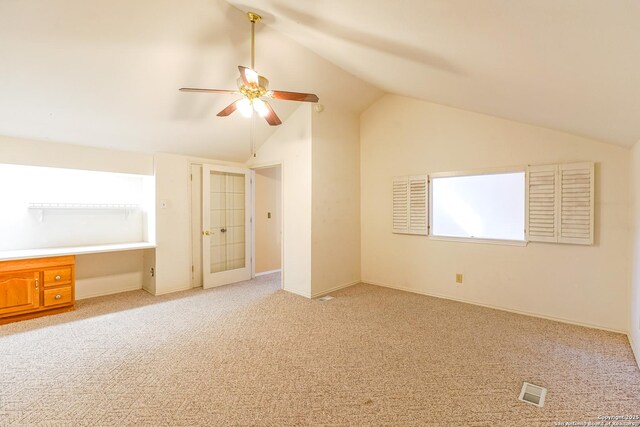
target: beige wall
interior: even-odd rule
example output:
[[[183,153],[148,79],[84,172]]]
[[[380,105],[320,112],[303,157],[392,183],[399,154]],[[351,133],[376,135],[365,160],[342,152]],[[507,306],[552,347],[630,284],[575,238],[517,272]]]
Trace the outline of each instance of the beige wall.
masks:
[[[256,169],[255,174],[255,273],[263,273],[281,269],[281,202],[281,167],[275,167]]]
[[[630,167],[630,150],[560,132],[402,97],[387,95],[361,115],[362,249],[362,281],[454,299],[619,331],[627,331],[629,327],[630,238],[629,197]],[[524,247],[431,240],[427,237],[392,234],[390,201],[392,176],[431,172],[460,171],[492,167],[574,161],[596,161],[596,244],[591,246],[532,243]],[[455,285],[455,273],[464,273],[464,285]]]
[[[322,112],[313,111],[312,119],[312,269],[312,295],[317,296],[359,282],[360,278],[360,154],[359,116],[331,105],[325,105]]]
[[[39,141],[15,138],[0,135],[0,162],[4,163],[37,166],[66,168],[149,175],[153,175],[153,155],[134,152],[121,151],[68,144],[56,143],[48,141]]]
[[[192,255],[190,217],[191,210],[189,184],[190,168],[188,158],[184,156],[160,153],[155,155],[156,193],[156,239],[157,245],[155,257],[156,275],[153,293],[158,295],[191,288],[191,261]]]
[[[303,296],[310,297],[312,293],[311,286],[311,191],[312,167],[311,105],[302,104],[258,150],[255,157],[251,157],[247,163],[250,167],[260,167],[269,165],[280,164],[283,184],[282,195],[282,205],[283,227],[282,234],[283,250],[282,269],[284,289]]]
[[[634,146],[631,152],[632,188],[631,198],[633,202],[632,213],[632,223],[633,227],[632,238],[632,270],[631,293],[629,301],[630,308],[629,335],[634,353],[640,367],[640,140]]]

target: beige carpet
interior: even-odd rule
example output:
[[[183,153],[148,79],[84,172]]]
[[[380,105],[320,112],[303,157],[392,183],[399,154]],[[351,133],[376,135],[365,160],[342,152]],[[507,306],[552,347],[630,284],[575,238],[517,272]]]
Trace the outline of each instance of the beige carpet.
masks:
[[[334,293],[336,299],[326,302],[312,301],[278,290],[279,278],[275,276],[207,291],[195,290],[157,298],[140,291],[81,301],[74,312],[0,327],[0,425],[102,426],[117,425],[217,425],[494,426],[553,426],[555,422],[595,422],[603,415],[640,415],[640,375],[625,336],[362,284]],[[516,401],[523,380],[550,388],[544,409]]]

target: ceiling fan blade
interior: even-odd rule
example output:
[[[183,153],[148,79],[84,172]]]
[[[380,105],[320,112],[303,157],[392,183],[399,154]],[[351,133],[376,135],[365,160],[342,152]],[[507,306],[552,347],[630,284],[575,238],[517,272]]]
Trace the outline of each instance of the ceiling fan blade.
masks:
[[[237,104],[238,104],[240,100],[236,100],[218,113],[217,116],[221,117],[225,117],[228,116],[237,110]]]
[[[275,91],[270,91],[269,97],[276,99],[293,101],[306,102],[312,102],[314,103],[319,101],[318,95],[313,94],[303,93],[282,91],[278,91],[274,90]]]
[[[245,86],[255,85],[259,85],[259,80],[257,72],[247,67],[242,66],[238,66],[240,73],[241,78]]]
[[[277,126],[283,123],[281,121],[269,103],[265,101],[264,103],[268,110],[269,110],[267,114],[264,117],[267,122],[272,126]]]
[[[212,89],[190,88],[181,88],[178,90],[185,92],[193,92],[214,93],[234,94],[238,94],[241,93],[235,90],[224,90]]]

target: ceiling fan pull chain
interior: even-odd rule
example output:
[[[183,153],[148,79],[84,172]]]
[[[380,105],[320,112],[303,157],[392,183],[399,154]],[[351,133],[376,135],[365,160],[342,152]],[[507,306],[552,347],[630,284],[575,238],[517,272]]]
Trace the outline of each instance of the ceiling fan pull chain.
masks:
[[[256,157],[255,146],[255,127],[256,119],[255,121],[256,116],[256,112],[252,110],[252,113],[251,122],[252,120],[250,132],[251,150],[251,156],[255,158]]]

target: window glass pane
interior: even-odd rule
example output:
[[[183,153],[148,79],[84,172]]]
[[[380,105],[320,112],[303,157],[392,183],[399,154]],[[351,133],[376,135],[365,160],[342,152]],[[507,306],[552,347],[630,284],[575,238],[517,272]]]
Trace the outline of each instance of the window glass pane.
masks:
[[[468,238],[513,240],[524,240],[525,218],[525,172],[490,174],[432,178],[432,235]]]

